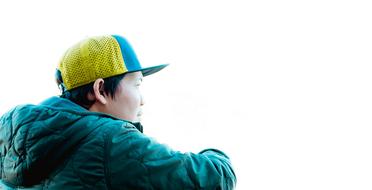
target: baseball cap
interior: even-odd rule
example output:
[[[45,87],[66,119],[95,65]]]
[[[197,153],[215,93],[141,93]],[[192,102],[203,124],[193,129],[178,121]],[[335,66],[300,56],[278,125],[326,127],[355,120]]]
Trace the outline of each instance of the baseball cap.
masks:
[[[106,35],[104,36],[100,36],[90,37],[81,41],[68,49],[62,58],[58,66],[56,76],[58,80],[62,80],[65,90],[70,90],[90,83],[99,78],[106,78],[126,73],[141,71],[144,77],[157,72],[169,65],[165,64],[143,68],[140,63],[133,49],[129,43],[124,37],[117,35]]]

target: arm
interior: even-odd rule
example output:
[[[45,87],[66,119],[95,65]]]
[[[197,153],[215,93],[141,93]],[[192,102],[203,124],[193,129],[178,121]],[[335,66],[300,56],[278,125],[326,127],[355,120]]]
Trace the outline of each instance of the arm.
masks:
[[[154,140],[138,132],[137,130],[131,131],[124,129],[119,132],[114,134],[111,139],[108,148],[107,166],[109,178],[108,181],[113,189],[133,188],[136,189],[233,189],[236,182],[236,178],[228,157],[223,152],[213,149],[208,149],[203,151],[198,154],[188,153],[183,153],[172,150],[166,146],[158,143]]]

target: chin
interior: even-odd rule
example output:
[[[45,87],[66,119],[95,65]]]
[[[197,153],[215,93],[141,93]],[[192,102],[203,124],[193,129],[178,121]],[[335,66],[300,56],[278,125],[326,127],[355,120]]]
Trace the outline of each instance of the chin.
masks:
[[[138,122],[142,121],[142,115],[138,115],[135,117],[135,121]]]
[[[141,122],[142,119],[138,117],[138,118],[135,119],[134,122]]]

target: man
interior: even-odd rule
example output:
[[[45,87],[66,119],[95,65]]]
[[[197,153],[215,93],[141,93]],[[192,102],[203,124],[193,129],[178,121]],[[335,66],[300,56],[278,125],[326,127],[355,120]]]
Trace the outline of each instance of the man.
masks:
[[[39,105],[24,105],[16,107],[1,117],[0,124],[1,179],[4,189],[158,189],[234,189],[236,178],[228,157],[221,151],[214,149],[206,149],[197,154],[174,151],[143,134],[143,129],[140,123],[141,107],[144,103],[139,87],[143,77],[155,73],[168,65],[163,65],[147,68],[142,68],[133,50],[127,40],[120,36],[115,35],[88,38],[71,47],[65,54],[58,67],[56,75],[56,80],[62,92],[61,96],[48,99]]]

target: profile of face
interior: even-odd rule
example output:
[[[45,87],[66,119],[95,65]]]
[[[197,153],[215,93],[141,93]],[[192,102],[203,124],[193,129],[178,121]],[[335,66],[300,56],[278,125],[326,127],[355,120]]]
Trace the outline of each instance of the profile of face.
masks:
[[[133,122],[137,122],[141,121],[142,109],[141,109],[144,104],[144,100],[140,90],[140,88],[143,78],[142,72],[134,72],[132,73],[127,73],[118,85],[118,86],[113,97],[106,94],[102,90],[104,79],[98,79],[95,81],[93,86],[94,90],[94,94],[89,95],[89,99],[94,98],[96,102],[88,109],[91,111],[107,113],[121,119]]]

